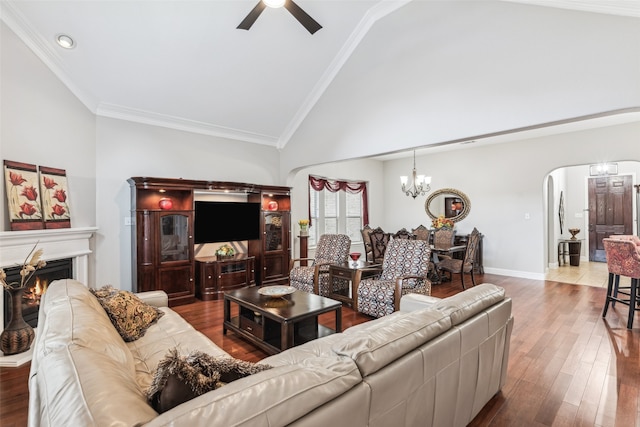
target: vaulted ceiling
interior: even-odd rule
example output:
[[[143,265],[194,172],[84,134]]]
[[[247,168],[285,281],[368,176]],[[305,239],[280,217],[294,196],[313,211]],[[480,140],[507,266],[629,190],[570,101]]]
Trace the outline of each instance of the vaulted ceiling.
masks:
[[[412,0],[296,0],[297,4],[322,25],[322,29],[312,35],[284,8],[266,8],[249,31],[235,28],[260,0],[163,1],[61,1],[55,0],[37,1],[2,0],[2,19],[70,89],[91,111],[100,116],[118,118],[274,146],[283,147],[372,25]],[[545,7],[571,8],[599,13],[640,16],[640,0],[508,0]],[[66,50],[55,44],[55,38],[62,33],[75,40],[75,48]]]

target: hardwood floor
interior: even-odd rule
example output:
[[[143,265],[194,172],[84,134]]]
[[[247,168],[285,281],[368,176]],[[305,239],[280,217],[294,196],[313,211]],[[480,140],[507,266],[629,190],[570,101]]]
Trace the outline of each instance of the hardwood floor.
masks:
[[[602,319],[601,315],[606,289],[598,287],[514,278],[487,274],[477,282],[488,282],[504,287],[513,301],[514,330],[511,338],[510,359],[507,381],[502,391],[492,399],[470,425],[476,426],[640,426],[640,320],[636,319],[634,330],[626,330],[627,307],[619,304]],[[244,360],[258,361],[267,355],[232,334],[222,335],[222,302],[212,301],[176,307],[175,310],[231,355]],[[26,425],[28,401],[27,379],[29,368],[28,364],[20,368],[0,368],[0,424],[4,427]],[[444,298],[460,291],[459,278],[454,281],[434,286],[432,295]],[[345,308],[343,312],[343,328],[366,321],[368,317]],[[321,323],[331,327],[332,314],[321,316]]]

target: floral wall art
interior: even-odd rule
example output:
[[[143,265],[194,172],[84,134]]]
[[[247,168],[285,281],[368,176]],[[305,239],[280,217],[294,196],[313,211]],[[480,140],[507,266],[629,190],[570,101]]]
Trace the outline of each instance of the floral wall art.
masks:
[[[65,170],[41,166],[39,167],[40,175],[40,185],[42,200],[44,225],[46,229],[53,228],[70,228],[70,213],[68,197],[68,186]]]
[[[31,230],[47,228],[70,228],[70,213],[68,195],[68,186],[65,170],[5,160],[4,165],[8,211],[11,230]]]
[[[31,230],[43,228],[43,219],[39,192],[37,166],[29,164],[4,160],[4,165],[8,212],[12,230]]]

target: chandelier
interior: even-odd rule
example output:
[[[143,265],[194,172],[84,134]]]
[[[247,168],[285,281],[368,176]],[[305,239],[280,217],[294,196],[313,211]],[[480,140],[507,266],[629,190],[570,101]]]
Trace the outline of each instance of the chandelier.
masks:
[[[402,191],[408,196],[415,198],[419,195],[424,196],[430,189],[431,178],[424,175],[417,175],[415,163],[415,149],[413,155],[413,164],[412,179],[411,184],[407,188],[408,180],[408,176],[401,176]]]

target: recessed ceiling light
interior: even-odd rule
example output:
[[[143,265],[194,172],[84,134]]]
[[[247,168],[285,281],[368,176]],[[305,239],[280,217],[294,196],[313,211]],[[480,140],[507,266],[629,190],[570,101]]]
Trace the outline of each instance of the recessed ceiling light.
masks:
[[[73,39],[69,36],[64,34],[60,34],[56,36],[56,42],[62,47],[66,49],[71,49],[75,47],[75,43]]]
[[[285,3],[286,0],[262,0],[266,6],[273,8],[277,8],[282,7]]]

